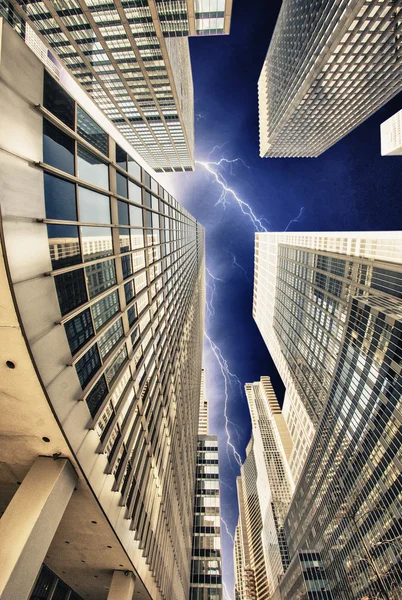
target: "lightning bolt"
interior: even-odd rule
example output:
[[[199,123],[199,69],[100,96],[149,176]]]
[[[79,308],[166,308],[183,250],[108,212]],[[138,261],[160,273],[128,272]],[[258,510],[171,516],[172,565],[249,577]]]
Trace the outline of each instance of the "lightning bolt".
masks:
[[[228,403],[228,390],[232,381],[235,381],[241,389],[241,384],[239,379],[235,374],[230,371],[227,360],[224,358],[220,349],[211,339],[206,332],[203,333],[208,341],[212,351],[219,366],[224,382],[224,408],[225,430],[227,441],[227,452],[229,446],[233,452],[233,456],[237,464],[241,467],[242,465],[241,457],[231,440],[231,437],[229,429],[229,424],[236,429],[235,425],[228,417],[227,411]]]
[[[206,284],[210,291],[210,299],[206,301],[206,305],[208,313],[211,317],[215,315],[215,311],[214,302],[216,291],[216,282],[220,282],[224,283],[224,280],[214,276],[208,268],[206,268],[206,271],[211,280],[212,281],[206,280]]]
[[[230,531],[229,530],[228,526],[226,522],[221,515],[221,520],[225,527],[227,535],[229,536],[233,544],[234,544],[234,538]]]
[[[221,145],[215,145],[211,151],[210,151],[208,155],[208,159],[210,158],[215,151],[215,150],[220,149],[221,149],[229,142],[225,142]]]
[[[232,261],[233,261],[232,265],[235,267],[237,267],[243,272],[246,279],[250,284],[250,280],[247,273],[246,269],[241,265],[237,262],[236,255],[232,253],[230,253],[232,256]]]
[[[225,208],[229,200],[228,196],[232,197],[239,207],[243,214],[249,218],[254,227],[257,232],[266,232],[268,231],[263,224],[263,218],[258,218],[253,211],[250,205],[239,197],[238,195],[228,184],[220,169],[223,164],[234,166],[233,165],[244,161],[238,158],[231,160],[222,157],[219,161],[194,161],[200,165],[214,177],[215,181],[221,188],[221,194],[216,204],[222,204]]]
[[[231,595],[230,595],[225,582],[222,580],[223,587],[225,596],[226,596],[227,600],[232,600],[232,599]]]
[[[298,215],[295,219],[292,219],[288,224],[284,230],[284,232],[288,231],[288,229],[292,223],[299,222],[302,216],[304,209],[304,207],[301,207],[300,211]]]

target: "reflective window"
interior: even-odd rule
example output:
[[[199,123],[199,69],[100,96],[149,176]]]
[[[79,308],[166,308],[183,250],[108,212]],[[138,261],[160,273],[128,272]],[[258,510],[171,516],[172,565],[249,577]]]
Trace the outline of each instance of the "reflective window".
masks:
[[[90,152],[78,144],[78,177],[83,180],[88,182],[100,188],[109,189],[108,165],[102,161],[94,154]]]
[[[117,165],[121,167],[122,169],[127,170],[127,154],[120,146],[116,144],[116,161]]]
[[[83,255],[85,262],[102,258],[113,254],[111,229],[102,227],[81,227]]]
[[[43,158],[44,162],[54,167],[72,175],[74,175],[74,140],[55,126],[45,119],[43,119]]]
[[[153,192],[158,193],[158,184],[156,180],[152,178],[151,179],[151,188]]]
[[[100,300],[92,306],[92,313],[94,321],[95,327],[97,331],[111,319],[120,309],[119,301],[118,296],[118,291],[113,292],[104,298]]]
[[[86,309],[78,315],[65,324],[65,330],[71,352],[73,356],[78,350],[82,348],[89,339],[93,337],[94,333],[89,309]]]
[[[81,263],[80,242],[79,244],[78,230],[78,226],[60,225],[55,225],[49,224],[47,227],[50,255],[53,269],[59,269]]]
[[[154,196],[152,196],[152,209],[155,211],[159,211],[159,199]]]
[[[115,266],[113,260],[110,260],[85,267],[85,271],[90,298],[94,298],[99,294],[115,284],[116,282]]]
[[[129,208],[128,210],[129,205],[126,202],[118,201],[118,223],[122,225],[129,225]]]
[[[92,417],[96,417],[95,416],[108,392],[108,390],[105,377],[103,376],[98,380],[89,394],[86,399],[87,404]]]
[[[116,171],[116,176],[117,194],[124,197],[128,198],[128,182],[126,177],[117,172]]]
[[[143,225],[143,212],[141,208],[134,206],[130,206],[130,224],[131,226],[142,227]]]
[[[141,269],[145,267],[145,262],[144,251],[139,251],[137,252],[136,252],[132,255],[134,272],[136,272]]]
[[[133,281],[130,281],[124,285],[124,288],[126,301],[127,305],[134,297],[134,288]]]
[[[44,107],[48,110],[66,125],[72,129],[74,129],[74,122],[75,104],[73,99],[45,69],[44,76]]]
[[[123,328],[121,319],[120,319],[112,325],[99,339],[98,342],[100,352],[102,359],[105,359],[106,357],[112,350],[123,336]]]
[[[141,230],[135,229],[131,229],[130,232],[132,249],[143,248],[144,246],[144,234],[142,228]]]
[[[106,370],[105,373],[106,380],[109,386],[111,386],[120,371],[122,366],[125,362],[127,358],[127,350],[125,344],[110,365]]]
[[[146,187],[151,188],[151,178],[149,174],[144,170],[143,171],[143,183],[144,183]]]
[[[79,105],[77,108],[77,131],[79,135],[95,147],[104,154],[108,156],[108,136],[103,130]]]
[[[79,187],[79,205],[80,221],[91,223],[111,223],[109,197],[83,187]]]
[[[77,216],[75,192],[75,185],[72,183],[44,172],[44,189],[45,195],[46,217],[49,219],[53,219],[71,221],[77,221]]]
[[[142,203],[141,188],[133,182],[129,181],[129,199],[136,203],[140,204]]]
[[[87,294],[85,284],[84,274],[82,269],[72,271],[55,276],[55,282],[60,308],[62,315],[65,315],[87,301]]]
[[[137,317],[136,314],[136,310],[135,303],[133,306],[128,309],[127,314],[130,328],[135,322]]]
[[[146,211],[146,215],[145,226],[151,228],[152,228],[152,213],[150,211]]]
[[[99,354],[96,344],[90,348],[84,355],[76,364],[77,373],[82,389],[87,385],[101,365]]]
[[[153,207],[152,206],[152,198],[150,193],[149,192],[145,192],[145,206],[149,208]]]
[[[131,230],[122,228],[120,229],[119,230],[119,241],[120,253],[124,253],[129,251],[130,249],[130,231]]]
[[[141,169],[138,163],[135,161],[129,156],[128,157],[128,171],[130,175],[131,175],[139,181],[141,181]]]
[[[131,256],[124,256],[120,258],[122,262],[122,267],[123,279],[125,279],[131,275],[133,273],[132,266]]]

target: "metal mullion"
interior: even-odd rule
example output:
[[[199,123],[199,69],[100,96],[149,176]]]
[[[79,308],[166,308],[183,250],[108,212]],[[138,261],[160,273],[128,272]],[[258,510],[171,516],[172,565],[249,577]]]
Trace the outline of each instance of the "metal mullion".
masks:
[[[99,187],[89,182],[85,181],[74,175],[74,176],[67,173],[48,164],[41,161],[36,161],[38,162],[33,162],[34,165],[44,170],[45,171],[60,177],[61,178],[69,181],[87,189],[91,190],[106,196],[110,197],[111,193],[110,191]]]
[[[129,432],[129,437],[132,432],[135,417],[138,407],[138,398],[134,397],[133,400],[132,405],[126,417],[126,422],[123,429],[119,428],[120,435],[112,456],[109,455],[108,460],[108,465],[105,470],[105,474],[112,474],[119,453],[122,446],[124,445],[126,450],[126,458],[121,470],[121,477],[124,473],[125,465],[127,464],[129,456],[129,452],[124,442],[124,438],[127,432]],[[110,428],[110,432],[112,432],[113,428],[118,422],[118,418],[117,414]],[[100,449],[97,452],[102,453],[106,445],[103,441]]]

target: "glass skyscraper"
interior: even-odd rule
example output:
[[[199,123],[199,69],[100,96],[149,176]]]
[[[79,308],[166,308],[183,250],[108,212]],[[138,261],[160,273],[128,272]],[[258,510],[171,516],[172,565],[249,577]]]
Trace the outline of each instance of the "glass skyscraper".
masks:
[[[115,0],[104,2],[93,0],[70,0],[66,3],[59,0],[20,3],[15,0],[1,0],[0,11],[34,50],[39,48],[40,42],[31,42],[36,33],[45,41],[51,51],[131,144],[155,171],[191,171],[194,167],[194,110],[192,77],[188,41],[188,35],[229,34],[232,0],[184,0],[166,1],[144,0],[128,3]],[[46,54],[46,48],[41,48],[39,53],[48,66],[53,63]]]
[[[2,150],[1,241],[2,338],[0,363],[2,392],[0,499],[3,515],[0,521],[0,596],[5,600],[50,597],[56,584],[61,590],[51,598],[66,598],[63,593],[86,600],[131,600],[134,590],[137,600],[189,600],[190,573],[205,296],[204,230],[159,182],[156,174],[100,113],[88,97],[75,98],[46,71],[42,63],[8,24],[1,20],[0,83],[0,134]]]
[[[260,156],[265,157],[314,157],[321,154],[377,110],[402,89],[402,66],[400,32],[402,21],[401,4],[392,0],[284,0],[261,73],[258,86],[260,135]]]

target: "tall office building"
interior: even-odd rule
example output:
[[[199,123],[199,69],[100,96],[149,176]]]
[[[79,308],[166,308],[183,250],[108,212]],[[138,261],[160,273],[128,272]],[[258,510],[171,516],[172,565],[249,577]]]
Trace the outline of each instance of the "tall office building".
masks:
[[[402,23],[401,3],[392,0],[284,0],[258,83],[260,134],[260,157],[317,157],[377,110],[402,89],[402,50],[400,34]]]
[[[196,476],[192,552],[190,600],[222,600],[222,565],[221,542],[219,465],[218,454],[218,440],[216,435],[208,435],[208,401],[205,397],[205,373],[202,369],[199,418],[197,450]]]
[[[402,110],[401,110],[381,124],[381,152],[382,156],[402,155]]]
[[[2,600],[48,599],[133,600],[187,600],[189,595],[193,511],[202,353],[205,287],[204,232],[194,218],[158,183],[157,177],[86,96],[78,101],[46,72],[42,63],[7,23],[1,22],[0,46],[1,245],[0,370],[1,391],[0,462],[0,593]]]
[[[235,530],[233,550],[234,577],[235,581],[235,589],[234,587],[235,600],[244,600],[245,595],[244,582],[244,570],[243,543],[240,519],[239,517],[238,523]]]
[[[344,233],[332,232],[328,233],[268,233],[256,234],[255,249],[255,270],[253,315],[286,388],[283,412],[293,443],[289,464],[295,483],[299,477],[328,396],[346,331],[346,324],[354,296],[363,297],[382,289],[384,275],[399,269],[402,262],[402,239],[398,232],[352,232]]]
[[[389,263],[381,269],[380,285],[373,285],[366,295],[355,296],[352,300],[346,326],[346,332],[330,394],[308,458],[307,466],[300,479],[285,525],[290,548],[293,553],[302,552],[309,547],[319,552],[333,598],[337,600],[359,600],[364,597],[397,600],[402,596],[402,505],[401,501],[402,387],[402,283],[401,252],[399,263]]]
[[[269,600],[270,596],[264,555],[262,535],[263,517],[257,484],[257,470],[254,441],[252,437],[246,449],[247,458],[241,468],[241,476],[237,478],[237,488],[239,512],[238,534],[240,538],[239,542],[240,546],[235,555],[236,589],[238,594],[243,593],[242,600]]]
[[[266,573],[269,592],[272,595],[279,583],[284,572],[289,564],[289,554],[283,526],[290,502],[293,488],[292,478],[288,464],[288,459],[292,446],[291,439],[272,386],[269,377],[261,377],[260,381],[245,386],[252,424],[253,450],[256,468],[256,484],[262,521],[261,534]]]
[[[47,63],[57,58],[131,144],[155,171],[186,171],[194,169],[194,129],[193,86],[188,41],[188,35],[229,34],[232,0],[180,0],[176,2],[161,2],[157,0],[144,0],[127,4],[118,0],[108,0],[102,3],[91,0],[70,0],[67,4],[58,0],[30,1],[4,0],[0,5],[0,12],[32,46],[32,35],[38,34],[54,56],[49,56],[40,48]]]

